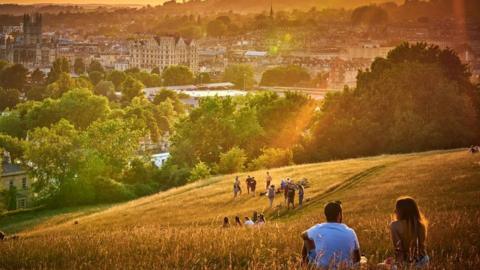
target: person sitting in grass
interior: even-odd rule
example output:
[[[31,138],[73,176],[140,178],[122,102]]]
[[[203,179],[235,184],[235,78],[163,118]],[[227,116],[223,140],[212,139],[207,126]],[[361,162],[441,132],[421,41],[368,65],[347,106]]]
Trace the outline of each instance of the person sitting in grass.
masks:
[[[322,269],[350,269],[360,262],[360,249],[358,239],[354,230],[342,223],[343,216],[341,202],[335,201],[326,204],[324,211],[327,222],[315,225],[301,234],[304,244],[302,254],[305,262],[315,267]]]
[[[260,214],[258,218],[258,220],[256,224],[258,225],[256,226],[261,226],[265,225],[266,221],[264,215],[265,214]]]
[[[242,223],[239,216],[236,216],[235,219],[235,225],[238,226],[242,226]]]
[[[413,266],[416,268],[423,268],[428,266],[429,262],[429,257],[426,251],[426,242],[428,222],[420,211],[416,201],[410,197],[401,197],[397,199],[395,207],[395,220],[390,225],[391,236],[395,253],[395,259],[389,258],[383,263],[381,265],[388,269],[395,269],[404,267]]]
[[[249,217],[245,217],[245,220],[244,225],[247,227],[251,227],[255,225],[255,224]]]
[[[223,226],[223,228],[227,228],[230,227],[229,218],[228,217],[224,217]]]

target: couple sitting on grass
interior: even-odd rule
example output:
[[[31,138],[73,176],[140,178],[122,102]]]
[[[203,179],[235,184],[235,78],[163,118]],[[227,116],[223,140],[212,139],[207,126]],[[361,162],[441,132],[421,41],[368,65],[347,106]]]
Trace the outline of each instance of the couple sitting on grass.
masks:
[[[304,241],[304,245],[302,253],[305,262],[311,266],[320,269],[345,269],[360,268],[362,264],[366,264],[366,258],[361,258],[359,243],[355,231],[342,223],[342,209],[341,202],[335,201],[327,204],[324,210],[327,222],[313,226],[301,235]],[[425,245],[427,230],[427,222],[420,212],[416,202],[413,198],[407,197],[402,197],[397,200],[395,210],[396,220],[390,224],[391,236],[395,253],[395,258],[388,258],[385,262],[378,265],[380,269],[389,269],[394,270],[408,268],[422,268],[428,266],[429,258],[426,253]]]

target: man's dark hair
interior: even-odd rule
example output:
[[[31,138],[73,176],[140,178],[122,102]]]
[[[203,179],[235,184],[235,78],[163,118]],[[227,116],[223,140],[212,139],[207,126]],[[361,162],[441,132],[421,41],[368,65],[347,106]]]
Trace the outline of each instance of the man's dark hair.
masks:
[[[324,209],[324,211],[326,218],[327,222],[337,222],[337,219],[340,213],[342,213],[342,211],[341,202],[337,201],[333,202],[331,202],[327,203]]]

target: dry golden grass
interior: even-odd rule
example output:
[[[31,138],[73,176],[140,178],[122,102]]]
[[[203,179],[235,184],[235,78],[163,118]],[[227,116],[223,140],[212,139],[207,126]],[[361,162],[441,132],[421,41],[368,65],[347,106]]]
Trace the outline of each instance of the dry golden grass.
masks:
[[[45,223],[22,233],[20,239],[0,242],[0,269],[36,268],[41,269],[230,269],[236,268],[265,269],[300,269],[300,250],[302,243],[299,234],[312,225],[323,220],[323,205],[326,201],[340,199],[344,205],[345,222],[357,231],[363,253],[369,260],[371,266],[392,254],[388,231],[388,227],[395,200],[399,195],[410,195],[416,198],[430,222],[428,241],[428,249],[432,259],[431,269],[480,269],[479,245],[480,241],[480,155],[472,155],[463,150],[374,157],[288,167],[272,170],[275,184],[279,183],[280,177],[308,178],[313,186],[307,189],[305,198],[309,200],[303,208],[288,211],[281,207],[269,209],[266,197],[244,195],[233,200],[232,187],[234,175],[216,177],[141,199],[116,206],[101,212],[76,217],[78,224],[74,224],[73,219],[61,224]],[[252,229],[238,228],[221,229],[221,221],[224,216],[249,215],[255,210],[265,212],[269,220],[267,226]],[[265,171],[251,172],[258,180],[257,190],[263,191]],[[278,196],[276,204],[283,203],[283,196]]]

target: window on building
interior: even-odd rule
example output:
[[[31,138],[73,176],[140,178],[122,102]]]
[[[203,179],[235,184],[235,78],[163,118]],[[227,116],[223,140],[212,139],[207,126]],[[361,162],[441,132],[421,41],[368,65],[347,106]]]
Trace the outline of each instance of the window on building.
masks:
[[[14,181],[15,180],[11,179],[9,181],[9,187],[12,188],[14,187]]]
[[[17,208],[26,208],[26,199],[18,199],[17,202]]]
[[[25,177],[23,178],[22,179],[22,187],[23,189],[27,189],[28,188],[27,183],[27,178]]]

